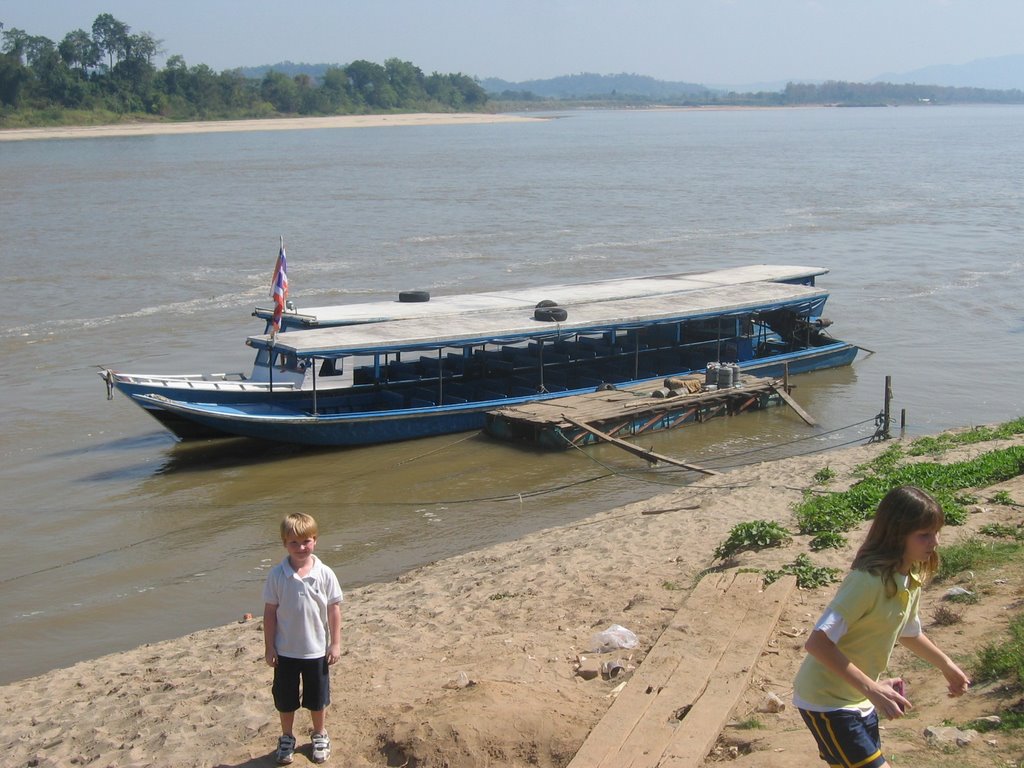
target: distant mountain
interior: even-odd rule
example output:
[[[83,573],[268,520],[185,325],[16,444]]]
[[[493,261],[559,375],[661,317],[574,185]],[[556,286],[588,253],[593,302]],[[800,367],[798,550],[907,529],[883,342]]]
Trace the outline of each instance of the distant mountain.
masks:
[[[531,93],[540,98],[565,99],[600,99],[636,97],[651,100],[676,100],[728,93],[782,92],[789,83],[781,81],[726,85],[719,84],[709,85],[679,81],[662,81],[649,76],[627,73],[603,75],[590,72],[544,79],[515,82],[492,77],[479,80],[480,84],[491,97],[500,97],[504,91],[519,96]],[[1017,89],[1024,91],[1024,55],[1008,55],[977,60],[961,65],[934,65],[903,73],[883,73],[868,81],[896,84],[912,84],[975,88],[1005,91]],[[270,69],[288,76],[307,75],[317,80],[330,67],[346,66],[339,64],[313,64],[284,61],[277,64],[238,68],[245,77],[261,79]],[[819,84],[823,81],[793,79],[796,83]]]
[[[903,83],[911,83],[957,87],[970,87],[999,90],[1024,89],[1024,55],[1008,55],[975,60],[961,65],[934,65],[903,73],[883,73],[872,80],[876,82]]]
[[[307,75],[314,79],[323,77],[324,73],[328,68],[342,66],[337,64],[318,64],[296,63],[289,61],[285,61],[270,65],[262,65],[250,67],[242,67],[238,68],[244,78],[261,79],[270,71],[284,74],[289,77],[294,77],[298,75]]]
[[[568,99],[622,97],[636,96],[649,99],[676,98],[708,93],[709,89],[699,84],[683,82],[666,82],[647,76],[628,74],[601,75],[592,73],[583,73],[546,79],[512,82],[496,78],[488,78],[480,80],[481,85],[491,97],[499,96],[504,92],[529,92],[544,98],[563,98]]]

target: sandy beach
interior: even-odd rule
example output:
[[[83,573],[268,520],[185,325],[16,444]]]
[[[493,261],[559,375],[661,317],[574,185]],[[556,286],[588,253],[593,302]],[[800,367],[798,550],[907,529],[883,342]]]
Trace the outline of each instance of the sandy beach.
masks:
[[[457,113],[417,113],[411,114],[334,116],[330,117],[278,118],[218,121],[168,122],[145,122],[104,125],[8,129],[0,129],[0,141],[13,141],[57,139],[104,138],[115,137],[256,131],[301,130],[403,126],[446,125],[464,125],[539,121],[543,118],[503,114]]]
[[[617,681],[576,675],[576,654],[588,652],[593,634],[617,623],[638,635],[638,648],[621,654],[627,682],[705,571],[716,564],[712,552],[738,522],[771,518],[795,531],[792,509],[819,469],[827,466],[838,474],[829,487],[842,490],[854,481],[853,470],[886,448],[878,444],[749,466],[563,527],[425,566],[390,582],[346,590],[343,606],[343,657],[333,669],[334,700],[327,719],[335,749],[330,764],[350,766],[551,766],[566,766],[613,701]],[[227,625],[92,660],[0,688],[0,742],[6,766],[270,766],[279,729],[270,694],[271,671],[263,662],[260,595],[253,593],[252,618],[226,617]],[[726,729],[708,763],[763,768],[819,765],[810,739],[790,705],[778,713],[758,714],[758,706],[770,692],[788,703],[804,637],[835,587],[797,593],[784,610],[731,721],[760,720],[758,730]],[[976,689],[955,704],[944,697],[941,677],[911,664],[897,652],[896,661],[909,670],[916,706],[913,716],[888,725],[882,742],[905,765],[1016,765],[1023,741],[1011,734],[980,740],[954,757],[925,743],[924,726],[988,715],[1007,705],[1012,692]],[[957,658],[966,658],[1006,624],[1006,607],[1021,599],[1021,584],[978,573],[988,592],[962,625],[928,628],[929,635]],[[946,544],[989,522],[1020,522],[1020,507],[981,502],[965,527],[944,530]],[[740,554],[733,568],[776,568],[809,549],[799,535],[787,547]],[[812,554],[815,563],[846,569],[863,532],[853,532],[848,548]],[[311,765],[306,712],[298,713],[296,765]],[[940,461],[951,462],[1024,440],[983,443],[944,454]],[[998,486],[1016,500],[1024,500],[1024,482],[1021,477]],[[946,583],[925,594],[926,608],[937,603]],[[321,530],[322,543],[329,546],[334,533]],[[986,500],[995,489],[977,494]]]

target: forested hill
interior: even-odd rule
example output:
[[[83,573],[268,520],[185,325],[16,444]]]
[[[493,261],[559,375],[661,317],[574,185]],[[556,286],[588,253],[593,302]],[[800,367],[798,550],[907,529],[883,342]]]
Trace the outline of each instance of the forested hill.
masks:
[[[217,73],[205,64],[188,65],[180,55],[170,55],[162,69],[153,62],[163,53],[162,42],[146,32],[133,33],[128,25],[109,14],[99,14],[89,31],[80,29],[68,32],[60,42],[0,23],[0,127],[70,123],[113,122],[124,118],[229,119],[294,115],[332,115],[369,113],[478,111],[486,108],[488,95],[473,77],[461,74],[425,73],[412,63],[393,58],[381,64],[360,59],[345,65],[287,65],[291,73],[266,66],[257,77],[247,77],[240,68]]]

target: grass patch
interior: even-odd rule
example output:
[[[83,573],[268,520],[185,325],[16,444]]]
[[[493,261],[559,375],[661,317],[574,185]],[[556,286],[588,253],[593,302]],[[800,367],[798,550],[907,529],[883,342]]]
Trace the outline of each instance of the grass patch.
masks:
[[[978,427],[962,432],[950,433],[944,433],[934,437],[924,437],[913,441],[908,449],[908,453],[913,456],[932,455],[937,455],[954,447],[999,439],[1006,439],[1024,433],[1024,417],[993,427]]]
[[[979,653],[973,670],[975,682],[985,683],[998,680],[1009,679],[1019,686],[1024,680],[1024,613],[1013,618],[1008,626],[1009,638],[1000,642],[991,643],[983,647]]]
[[[985,524],[979,528],[979,533],[995,538],[1020,540],[1024,539],[1024,527],[1000,523]]]
[[[934,580],[938,582],[949,580],[966,571],[986,570],[1018,559],[1024,544],[1016,541],[986,541],[977,537],[969,537],[960,542],[941,549],[940,565]]]

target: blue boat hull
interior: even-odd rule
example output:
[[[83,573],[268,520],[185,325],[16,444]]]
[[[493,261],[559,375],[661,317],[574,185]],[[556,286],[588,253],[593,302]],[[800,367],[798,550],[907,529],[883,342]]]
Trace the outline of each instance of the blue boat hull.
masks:
[[[232,435],[277,442],[318,446],[355,446],[394,442],[482,429],[489,411],[522,402],[555,399],[589,390],[572,390],[562,392],[461,404],[370,412],[309,414],[283,403],[193,403],[171,400],[155,395],[137,394],[132,398],[158,418],[186,422],[194,432],[218,435]],[[780,377],[787,368],[790,375],[850,365],[859,351],[857,346],[842,342],[740,363],[742,373],[763,377]],[[693,371],[680,371],[677,375],[684,375]],[[656,383],[664,377],[647,380]]]

